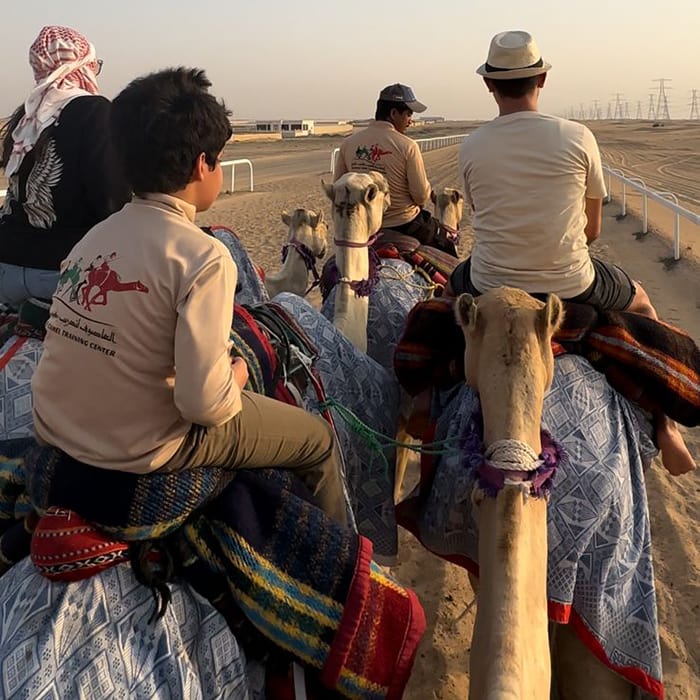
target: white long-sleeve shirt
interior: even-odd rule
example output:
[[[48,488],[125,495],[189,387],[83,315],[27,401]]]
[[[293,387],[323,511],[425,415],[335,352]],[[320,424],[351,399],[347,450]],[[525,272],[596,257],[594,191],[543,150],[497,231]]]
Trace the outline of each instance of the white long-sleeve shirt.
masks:
[[[83,462],[99,467],[143,473],[162,467],[179,448],[193,423],[211,427],[228,421],[241,410],[240,391],[233,377],[230,354],[230,334],[237,270],[226,247],[194,225],[195,207],[168,195],[155,194],[137,198],[93,229],[76,245],[61,266],[62,277],[52,303],[43,353],[32,382],[36,436]]]

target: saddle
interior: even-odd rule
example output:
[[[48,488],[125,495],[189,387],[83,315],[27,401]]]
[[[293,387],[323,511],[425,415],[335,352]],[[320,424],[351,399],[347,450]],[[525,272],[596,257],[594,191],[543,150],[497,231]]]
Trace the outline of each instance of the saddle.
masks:
[[[441,296],[452,272],[459,262],[457,258],[439,249],[421,243],[417,238],[389,229],[381,229],[376,240],[369,248],[370,262],[370,275],[366,285],[355,292],[360,296],[368,296],[377,280],[378,267],[382,259],[393,259],[402,260],[411,265],[413,269],[435,285],[434,296]],[[322,269],[320,285],[323,300],[325,301],[339,279],[335,260],[335,256],[331,256]]]
[[[306,390],[311,379],[318,381],[313,366],[318,354],[317,348],[293,316],[280,305],[274,302],[267,302],[252,306],[234,305],[234,316],[231,334],[233,343],[232,354],[244,358],[249,368],[249,389],[292,405],[303,406],[302,396]]]
[[[437,285],[435,296],[440,296],[459,260],[453,255],[433,246],[423,244],[416,238],[385,228],[373,246],[379,257],[385,259],[402,259],[427,276],[430,281]]]

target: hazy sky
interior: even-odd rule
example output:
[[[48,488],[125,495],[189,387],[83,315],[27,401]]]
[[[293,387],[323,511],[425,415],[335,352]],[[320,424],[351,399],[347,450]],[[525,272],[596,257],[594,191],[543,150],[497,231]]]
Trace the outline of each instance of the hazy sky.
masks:
[[[700,0],[533,0],[529,3],[513,0],[296,0],[138,0],[65,0],[58,2],[31,0],[6,0],[13,5],[3,24],[3,63],[0,114],[7,114],[23,100],[33,83],[26,50],[44,24],[67,24],[86,34],[105,63],[100,82],[102,92],[111,98],[134,76],[174,64],[205,67],[214,85],[213,92],[224,99],[236,118],[357,118],[371,115],[380,87],[395,82],[407,83],[429,108],[428,114],[467,119],[491,118],[495,105],[473,70],[485,60],[490,37],[505,29],[525,29],[534,35],[545,59],[553,65],[541,103],[542,110],[567,114],[571,107],[590,109],[594,99],[599,100],[604,116],[614,93],[622,93],[634,118],[639,100],[646,118],[649,94],[659,91],[655,78],[670,78],[669,100],[672,118],[688,117],[691,89],[700,90]]]

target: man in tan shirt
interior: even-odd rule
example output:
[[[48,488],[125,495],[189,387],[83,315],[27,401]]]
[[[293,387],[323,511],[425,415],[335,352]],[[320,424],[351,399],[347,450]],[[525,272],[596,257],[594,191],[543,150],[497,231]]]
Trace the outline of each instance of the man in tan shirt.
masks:
[[[430,198],[431,187],[426,174],[422,155],[417,143],[404,134],[411,124],[413,112],[425,112],[426,106],[416,100],[411,88],[399,83],[384,88],[380,93],[374,118],[367,128],[346,138],[341,145],[334,173],[334,181],[347,172],[360,172],[379,171],[387,178],[390,194],[390,203],[384,215],[382,226],[416,237],[424,243],[433,242],[437,227],[429,212],[422,208]]]
[[[248,375],[244,360],[230,357],[230,335],[237,270],[225,246],[193,224],[196,212],[208,209],[217,197],[223,181],[219,155],[231,133],[227,109],[206,91],[210,84],[201,70],[169,69],[134,81],[112,102],[112,125],[135,196],[132,202],[95,227],[75,246],[61,267],[80,270],[80,284],[59,286],[53,298],[43,354],[32,382],[36,436],[83,463],[99,468],[141,473],[211,466],[234,468],[279,467],[293,469],[317,497],[321,507],[342,524],[346,517],[337,450],[330,427],[324,420],[295,407],[244,390]]]

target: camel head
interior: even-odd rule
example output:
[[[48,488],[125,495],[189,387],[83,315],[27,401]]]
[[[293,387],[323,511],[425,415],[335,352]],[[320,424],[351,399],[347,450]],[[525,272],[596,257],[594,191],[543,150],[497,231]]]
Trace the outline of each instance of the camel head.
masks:
[[[463,213],[464,197],[460,191],[453,188],[445,187],[437,195],[433,190],[431,193],[431,200],[435,206],[435,218],[442,223],[458,231]]]
[[[486,447],[497,440],[509,438],[525,442],[539,452],[539,434],[544,395],[552,383],[554,367],[551,339],[563,320],[563,307],[558,297],[549,294],[546,304],[537,300],[520,290],[506,287],[491,290],[477,299],[467,294],[460,295],[456,303],[456,317],[465,335],[465,375],[467,383],[480,393],[484,424],[484,441]]]
[[[327,248],[327,227],[322,210],[317,213],[310,210],[298,208],[291,215],[286,211],[282,211],[281,220],[289,227],[288,242],[296,241],[307,247],[314,258],[324,258]]]
[[[324,191],[333,204],[333,219],[336,239],[363,244],[380,229],[384,212],[389,205],[389,187],[386,179],[382,174],[373,171],[369,173],[346,173],[333,184],[322,182]]]

